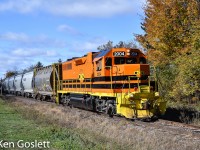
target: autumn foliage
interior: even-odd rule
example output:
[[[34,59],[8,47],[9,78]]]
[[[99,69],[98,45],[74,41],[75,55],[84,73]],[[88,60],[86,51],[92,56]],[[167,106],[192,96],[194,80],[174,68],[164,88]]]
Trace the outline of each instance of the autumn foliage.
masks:
[[[146,6],[144,8],[145,13],[145,17],[142,24],[142,28],[146,34],[142,35],[137,35],[136,38],[143,47],[147,50],[150,63],[155,67],[157,72],[157,76],[162,95],[167,99],[175,100],[192,99],[192,97],[199,97],[200,85],[200,0],[147,0]]]

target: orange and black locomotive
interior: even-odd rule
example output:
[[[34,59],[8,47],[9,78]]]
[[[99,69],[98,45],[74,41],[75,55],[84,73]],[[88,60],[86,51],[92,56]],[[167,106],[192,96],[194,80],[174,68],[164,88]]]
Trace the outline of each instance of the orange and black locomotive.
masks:
[[[82,57],[69,59],[65,62],[61,64],[62,69],[61,73],[62,79],[57,81],[57,86],[56,90],[57,96],[57,102],[65,104],[92,110],[99,112],[106,112],[111,116],[115,114],[121,115],[127,118],[142,118],[151,117],[155,115],[164,113],[165,111],[166,103],[161,100],[158,93],[155,82],[150,80],[150,69],[149,64],[147,64],[146,56],[138,49],[119,48],[114,48],[110,50],[105,50],[98,52],[91,52]]]

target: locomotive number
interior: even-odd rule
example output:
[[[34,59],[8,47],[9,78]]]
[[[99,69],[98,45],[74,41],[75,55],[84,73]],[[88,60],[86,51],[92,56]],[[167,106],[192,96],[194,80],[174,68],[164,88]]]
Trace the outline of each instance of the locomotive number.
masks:
[[[131,52],[131,56],[137,56],[139,54],[136,52]]]
[[[125,56],[125,52],[121,51],[123,52],[114,52],[113,55],[114,57]]]

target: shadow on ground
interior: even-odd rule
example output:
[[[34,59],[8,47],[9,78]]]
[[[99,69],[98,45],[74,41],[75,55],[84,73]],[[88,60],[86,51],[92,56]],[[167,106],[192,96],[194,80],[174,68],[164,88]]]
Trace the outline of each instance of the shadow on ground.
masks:
[[[171,121],[182,122],[187,123],[191,123],[195,120],[198,119],[200,120],[200,112],[193,110],[182,108],[167,108],[165,115],[160,118]]]

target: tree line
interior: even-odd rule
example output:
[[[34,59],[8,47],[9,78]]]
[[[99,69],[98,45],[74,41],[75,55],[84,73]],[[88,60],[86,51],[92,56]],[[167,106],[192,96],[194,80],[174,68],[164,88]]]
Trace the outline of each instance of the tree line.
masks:
[[[5,75],[5,78],[12,77],[10,76],[17,75],[18,74],[27,72],[32,71],[36,68],[40,68],[45,66],[39,61],[34,65],[31,65],[24,69],[20,70],[15,69],[11,70],[8,70]],[[58,63],[62,63],[62,61],[60,57],[58,60]]]
[[[148,0],[144,7],[145,17],[141,25],[141,27],[145,34],[139,35],[135,35],[137,40],[147,51],[149,62],[155,67],[157,79],[159,84],[161,94],[166,100],[181,101],[185,100],[187,101],[191,101],[195,99],[199,99],[200,87],[200,0]]]
[[[38,68],[43,67],[43,65],[39,60],[35,65],[31,65],[24,69],[20,70],[15,69],[13,70],[8,70],[5,75],[6,78],[10,77],[14,75],[16,75],[20,73],[23,73],[28,72],[34,70],[34,68]]]

